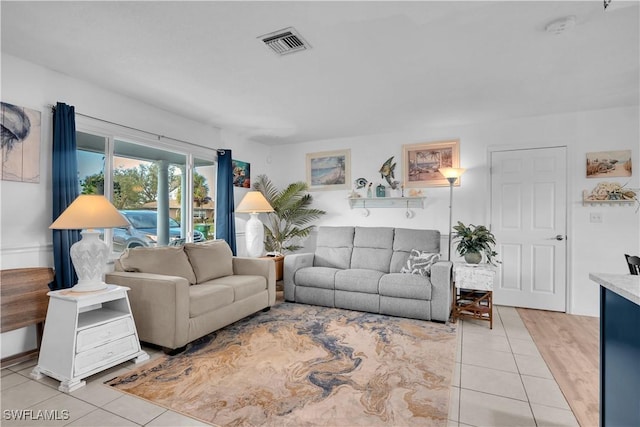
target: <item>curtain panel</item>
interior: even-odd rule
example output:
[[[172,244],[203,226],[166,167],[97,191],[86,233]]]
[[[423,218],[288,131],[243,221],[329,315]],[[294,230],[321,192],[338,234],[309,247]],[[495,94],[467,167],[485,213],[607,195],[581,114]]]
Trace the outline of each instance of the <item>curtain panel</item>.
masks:
[[[73,106],[58,102],[53,113],[53,142],[52,165],[52,182],[53,200],[52,223],[79,195],[77,155],[76,148],[75,110]],[[49,285],[51,290],[70,288],[76,283],[78,279],[70,258],[70,247],[81,238],[79,230],[53,230],[54,280]]]
[[[232,162],[232,154],[231,150],[226,149],[222,150],[218,150],[217,163],[217,179],[216,206],[215,210],[216,214],[215,227],[216,238],[225,240],[229,244],[234,256],[237,255],[235,225],[235,215]]]

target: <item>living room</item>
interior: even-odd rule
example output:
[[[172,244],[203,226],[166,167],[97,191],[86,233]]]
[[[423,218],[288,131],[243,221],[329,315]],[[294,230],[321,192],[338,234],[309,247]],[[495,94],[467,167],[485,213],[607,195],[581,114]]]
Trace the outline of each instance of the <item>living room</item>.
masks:
[[[588,153],[631,149],[633,163],[640,164],[640,114],[638,102],[638,2],[617,10],[602,11],[602,2],[564,2],[539,13],[528,37],[544,40],[529,46],[536,54],[550,49],[555,54],[540,60],[522,47],[513,58],[486,51],[492,62],[476,64],[480,55],[464,58],[464,69],[457,75],[422,71],[425,80],[472,77],[448,98],[441,95],[432,105],[428,91],[395,87],[383,78],[390,68],[416,66],[408,59],[395,65],[379,60],[368,65],[379,68],[369,76],[352,74],[344,62],[323,65],[322,72],[340,69],[346,86],[364,86],[356,95],[370,94],[355,103],[354,96],[342,100],[340,91],[313,84],[299,74],[292,74],[297,89],[310,85],[325,96],[307,99],[310,115],[299,123],[288,123],[286,113],[281,117],[259,114],[236,99],[250,91],[261,72],[237,71],[229,61],[224,67],[247,79],[246,89],[238,80],[210,100],[214,112],[197,111],[205,105],[197,91],[168,97],[161,105],[129,95],[139,86],[160,94],[164,91],[142,79],[121,80],[120,88],[113,82],[102,83],[90,74],[89,64],[105,53],[86,45],[74,53],[78,58],[74,75],[54,59],[60,46],[49,46],[36,38],[37,50],[5,35],[6,28],[39,28],[37,19],[45,20],[40,12],[32,23],[26,16],[37,4],[19,7],[3,1],[2,101],[43,112],[39,183],[2,182],[2,269],[52,265],[51,214],[51,150],[52,128],[50,106],[59,101],[75,106],[77,113],[186,141],[208,149],[231,148],[234,158],[250,163],[252,176],[266,174],[281,188],[293,181],[306,181],[306,154],[350,149],[350,177],[384,183],[378,172],[383,162],[393,155],[397,162],[396,177],[403,176],[403,145],[459,140],[459,165],[467,169],[453,192],[453,220],[468,223],[490,225],[492,211],[490,170],[491,152],[566,146],[566,314],[598,317],[600,308],[599,286],[589,279],[589,272],[627,273],[623,253],[640,254],[640,218],[634,207],[583,204],[583,190],[591,191],[600,180],[586,178],[585,163]],[[313,191],[314,206],[328,212],[315,223],[319,226],[388,226],[439,230],[446,249],[449,224],[449,187],[422,188],[426,203],[408,219],[403,209],[371,209],[368,217],[348,205],[349,190]],[[296,22],[296,14],[266,18],[262,9],[251,14],[256,29],[247,35],[249,44],[262,34],[292,25],[308,38],[312,49],[280,59],[260,45],[261,64],[283,74],[298,61],[308,61],[302,70],[314,68],[324,40],[301,4],[295,4],[301,23]],[[540,94],[541,82],[517,77],[495,84],[490,69],[505,67],[514,62],[520,68],[559,69]],[[407,18],[415,9],[402,13],[400,5],[390,11],[338,10],[351,25],[359,16],[372,22],[393,16]],[[577,15],[576,27],[566,34],[557,35],[544,32],[545,23],[565,15]],[[355,124],[332,117],[335,127],[324,121],[319,105],[346,118],[353,112]],[[496,97],[517,88],[518,103],[535,105],[538,110],[525,113],[513,99]],[[579,72],[565,64],[592,55],[598,60]],[[77,116],[77,130],[93,130],[100,126],[93,120]],[[638,173],[616,181],[636,189],[640,187]],[[127,64],[114,64],[105,73],[105,81],[124,76],[115,72]],[[500,3],[489,10],[471,8],[465,19],[474,13],[499,13]],[[3,335],[3,353],[20,346]],[[403,115],[394,116],[381,104],[395,105]],[[173,78],[166,69],[157,70],[165,84]],[[324,35],[327,45],[336,48],[343,42]],[[511,32],[523,24],[508,20],[503,24]],[[235,188],[236,205],[248,190]],[[500,103],[501,116],[492,115],[491,109]],[[311,251],[315,243],[312,235],[304,251]],[[47,23],[41,31],[45,38],[53,24]],[[268,112],[269,101],[263,100],[259,105]],[[302,129],[295,128],[315,121],[319,124]],[[145,57],[130,57],[131,61],[145,62]],[[364,123],[368,109],[374,120]],[[460,14],[470,4],[458,4]],[[226,108],[231,112],[215,120]],[[183,104],[172,112],[169,105]],[[506,41],[501,48],[513,50]],[[406,104],[416,110],[407,114]],[[27,202],[28,209],[15,209]],[[591,220],[598,213],[601,223]],[[354,25],[353,38],[360,37]],[[428,54],[419,55],[428,64]],[[594,45],[596,37],[606,39]],[[329,33],[331,24],[321,30]],[[226,8],[220,16],[231,14]],[[509,39],[509,33],[497,38]]]

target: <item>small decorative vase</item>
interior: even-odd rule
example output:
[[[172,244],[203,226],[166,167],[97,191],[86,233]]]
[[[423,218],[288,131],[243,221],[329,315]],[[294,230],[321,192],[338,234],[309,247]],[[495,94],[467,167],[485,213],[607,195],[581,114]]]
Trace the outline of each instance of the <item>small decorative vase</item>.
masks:
[[[469,252],[464,255],[464,257],[465,261],[469,264],[479,264],[482,260],[482,254],[478,252]]]

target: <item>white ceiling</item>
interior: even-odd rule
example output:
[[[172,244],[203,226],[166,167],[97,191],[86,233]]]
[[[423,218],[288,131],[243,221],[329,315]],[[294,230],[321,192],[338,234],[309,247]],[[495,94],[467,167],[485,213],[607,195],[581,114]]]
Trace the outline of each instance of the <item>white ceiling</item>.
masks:
[[[639,38],[639,2],[612,1],[612,7],[605,11],[602,0],[579,1],[439,2],[432,1],[390,2],[219,2],[13,2],[1,1],[2,51],[175,113],[202,122],[234,130],[254,140],[270,144],[291,143],[341,137],[403,131],[426,126],[451,125],[639,104],[640,79]],[[293,25],[313,48],[280,58],[263,45],[256,37]],[[576,28],[560,36],[543,31],[548,22],[567,15],[576,16]]]

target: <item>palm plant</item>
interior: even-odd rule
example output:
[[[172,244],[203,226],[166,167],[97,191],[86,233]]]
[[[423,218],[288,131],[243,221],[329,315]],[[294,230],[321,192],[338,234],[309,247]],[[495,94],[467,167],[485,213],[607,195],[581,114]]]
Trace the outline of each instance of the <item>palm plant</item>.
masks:
[[[259,175],[253,185],[254,190],[260,191],[273,208],[275,212],[267,214],[269,219],[264,223],[265,235],[265,250],[281,255],[286,251],[295,251],[303,247],[296,242],[301,238],[306,238],[314,227],[310,223],[326,213],[322,210],[310,208],[312,197],[307,191],[309,186],[304,182],[295,182],[290,184],[283,190],[279,190],[266,175]]]

